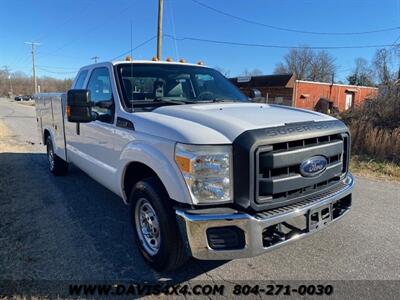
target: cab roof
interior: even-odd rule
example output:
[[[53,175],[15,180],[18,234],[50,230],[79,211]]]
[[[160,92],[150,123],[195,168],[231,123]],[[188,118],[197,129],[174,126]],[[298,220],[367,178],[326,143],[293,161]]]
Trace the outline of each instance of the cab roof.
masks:
[[[79,72],[86,70],[89,70],[98,67],[108,65],[117,66],[115,65],[126,64],[133,64],[131,65],[138,64],[150,64],[161,65],[159,64],[166,65],[182,65],[191,66],[204,67],[209,68],[209,67],[202,64],[186,63],[181,62],[177,61],[163,61],[143,60],[133,60],[131,61],[122,60],[118,61],[105,61],[92,64],[88,65],[86,65],[80,68]]]
[[[151,64],[169,64],[182,65],[195,66],[199,66],[204,67],[204,65],[203,64],[193,63],[185,63],[177,61],[162,61],[144,60],[136,60],[128,61],[124,60],[120,60],[118,61],[113,61],[110,63],[114,65],[125,64],[144,64],[142,63]]]

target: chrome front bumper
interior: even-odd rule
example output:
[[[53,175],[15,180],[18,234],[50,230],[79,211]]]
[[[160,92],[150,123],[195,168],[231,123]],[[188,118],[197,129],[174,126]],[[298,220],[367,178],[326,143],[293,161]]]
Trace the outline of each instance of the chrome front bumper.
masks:
[[[295,204],[272,210],[260,213],[251,214],[239,212],[229,213],[215,213],[195,214],[188,211],[180,210],[176,211],[178,221],[181,233],[185,240],[187,248],[194,258],[208,260],[226,260],[256,256],[290,242],[307,236],[325,227],[324,225],[320,226],[314,226],[311,231],[309,224],[304,230],[300,231],[296,230],[290,234],[288,234],[271,245],[266,245],[265,239],[266,233],[266,228],[282,228],[282,223],[286,229],[286,224],[291,224],[295,223],[299,220],[310,222],[310,211],[318,210],[319,208],[330,207],[332,213],[332,207],[337,207],[345,198],[347,204],[340,208],[340,213],[333,214],[326,226],[340,219],[350,210],[351,204],[351,193],[354,183],[354,178],[349,172],[338,187],[332,191],[318,194],[319,195]],[[207,228],[232,226],[240,228],[244,233],[245,244],[241,249],[229,250],[216,250],[211,248],[207,236]]]

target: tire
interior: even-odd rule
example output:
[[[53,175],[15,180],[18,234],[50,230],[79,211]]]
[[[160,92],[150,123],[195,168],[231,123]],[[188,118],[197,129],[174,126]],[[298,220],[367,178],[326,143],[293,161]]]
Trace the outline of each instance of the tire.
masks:
[[[157,177],[150,177],[136,183],[130,195],[130,206],[133,229],[137,244],[142,255],[146,262],[157,271],[169,271],[177,269],[183,265],[189,258],[185,251],[179,232],[175,214],[170,204],[170,200],[164,187]],[[145,232],[151,232],[145,239]]]
[[[46,141],[47,153],[47,157],[49,164],[49,168],[50,172],[54,174],[56,176],[62,176],[66,174],[68,170],[68,163],[66,162],[55,154],[54,151],[53,144],[50,136],[49,136]]]

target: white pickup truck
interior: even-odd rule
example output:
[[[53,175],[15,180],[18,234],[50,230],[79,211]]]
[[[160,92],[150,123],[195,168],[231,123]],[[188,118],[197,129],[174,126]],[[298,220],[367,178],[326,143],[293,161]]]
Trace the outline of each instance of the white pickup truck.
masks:
[[[225,260],[255,256],[315,232],[340,219],[349,211],[352,203],[351,193],[354,181],[349,169],[350,136],[347,127],[339,120],[319,113],[282,106],[255,103],[244,95],[222,75],[214,69],[198,64],[152,61],[122,61],[99,63],[81,68],[70,91],[64,94],[35,94],[38,129],[47,150],[50,171],[56,175],[66,175],[69,163],[73,163],[101,184],[120,196],[130,209],[137,243],[145,260],[157,270],[170,270],[181,266],[189,256],[209,260]]]

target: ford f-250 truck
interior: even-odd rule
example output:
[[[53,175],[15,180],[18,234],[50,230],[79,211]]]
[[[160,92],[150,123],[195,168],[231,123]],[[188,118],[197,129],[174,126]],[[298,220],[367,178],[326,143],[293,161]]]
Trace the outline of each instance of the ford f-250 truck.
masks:
[[[38,128],[47,150],[50,171],[56,175],[66,175],[69,163],[73,163],[101,184],[120,196],[129,208],[137,244],[145,260],[157,270],[169,270],[179,267],[190,256],[206,260],[225,260],[255,256],[315,232],[340,219],[350,210],[352,199],[351,193],[354,181],[349,169],[350,138],[348,129],[341,121],[323,114],[289,107],[256,103],[244,95],[219,72],[201,64],[153,61],[121,61],[100,63],[81,68],[75,79],[71,90],[63,94],[39,94],[35,96]]]

